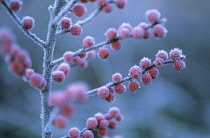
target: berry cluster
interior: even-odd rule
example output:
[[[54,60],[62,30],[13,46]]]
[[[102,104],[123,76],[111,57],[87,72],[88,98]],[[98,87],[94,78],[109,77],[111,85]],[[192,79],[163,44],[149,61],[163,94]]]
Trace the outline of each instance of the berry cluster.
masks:
[[[54,119],[53,120],[54,127],[55,126],[59,128],[63,128],[66,126],[67,122],[67,117],[70,117],[74,112],[74,108],[72,104],[71,105],[71,101],[76,101],[80,103],[84,103],[85,102],[87,98],[85,94],[85,93],[88,89],[87,85],[86,84],[81,82],[76,82],[78,83],[70,84],[65,90],[61,91],[58,91],[51,94],[49,99],[49,103],[54,107],[58,109],[58,113],[56,114]]]
[[[97,130],[99,136],[103,136],[107,135],[108,131],[107,128],[111,129],[115,129],[117,126],[117,122],[121,121],[123,120],[123,116],[120,114],[120,110],[117,107],[113,107],[109,109],[108,113],[105,114],[97,113],[92,117],[88,118],[86,122],[86,128],[81,131],[77,128],[75,127],[70,129],[68,133],[68,137],[71,138],[76,138],[80,137],[85,138],[94,138],[94,135],[92,131],[90,130]]]
[[[186,56],[182,54],[182,50],[178,49],[179,48],[175,48],[170,51],[169,56],[166,51],[162,50],[158,51],[156,55],[156,60],[155,58],[153,65],[150,59],[145,57],[139,61],[139,66],[135,65],[129,69],[129,77],[123,79],[121,74],[120,73],[116,73],[112,75],[112,79],[113,83],[109,84],[108,84],[97,89],[97,94],[101,99],[105,99],[108,102],[113,102],[115,98],[114,96],[114,92],[121,94],[126,91],[126,86],[122,83],[129,80],[128,86],[129,90],[133,92],[137,91],[140,87],[140,83],[136,80],[140,79],[143,84],[147,85],[151,84],[153,79],[157,78],[159,74],[159,70],[156,67],[162,66],[166,64],[173,63],[174,69],[178,71],[180,71],[186,67],[184,59],[185,57]],[[170,58],[170,59],[167,58],[171,57]]]

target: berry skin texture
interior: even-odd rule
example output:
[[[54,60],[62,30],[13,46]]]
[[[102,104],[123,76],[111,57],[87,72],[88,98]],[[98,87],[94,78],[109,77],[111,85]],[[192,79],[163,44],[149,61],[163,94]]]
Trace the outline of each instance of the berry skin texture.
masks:
[[[184,69],[185,67],[186,69],[186,65],[184,61],[182,60],[177,60],[176,62],[175,60],[173,67],[174,65],[175,70],[180,71]]]
[[[67,76],[68,75],[70,71],[70,67],[69,64],[65,63],[63,63],[59,65],[57,70],[60,71],[64,72],[65,76]]]
[[[53,79],[58,82],[62,82],[65,78],[65,75],[63,71],[57,71],[53,72]]]
[[[151,66],[151,60],[145,57],[142,59],[141,60],[139,64],[142,69],[146,69],[147,67]]]
[[[157,68],[153,68],[149,70],[149,72],[152,78],[153,79],[157,78],[159,74],[159,70]]]
[[[86,124],[87,128],[92,129],[96,128],[98,124],[98,122],[95,118],[91,117],[92,118],[88,118],[86,122]]]
[[[163,58],[156,58],[154,62],[155,65],[158,66],[163,66],[165,61],[164,60]]]
[[[108,102],[113,102],[115,99],[114,94],[110,92],[109,96],[106,98],[104,99]]]
[[[121,47],[121,42],[117,41],[116,41],[111,44],[111,48],[115,50],[119,50]]]
[[[142,71],[140,67],[136,65],[132,67],[131,67],[129,71],[129,76],[130,76],[135,79],[141,78],[139,77],[142,75]]]
[[[103,128],[99,128],[98,130],[98,134],[99,136],[103,136],[107,135],[108,132],[107,129]]]
[[[109,123],[108,128],[113,129],[115,129],[117,127],[117,123],[114,119],[110,119],[112,120],[109,120]]]
[[[132,26],[128,23],[124,23],[122,24],[121,24],[118,30],[119,32],[119,36],[124,39],[128,38],[128,36],[129,38],[132,31]]]
[[[115,118],[120,114],[120,110],[116,107],[111,107],[113,108],[110,108],[108,112],[111,118]]]
[[[102,7],[102,10],[106,13],[110,13],[111,12],[113,8],[111,4],[106,4],[106,5]]]
[[[171,50],[169,54],[170,58],[175,61],[179,59],[182,55],[182,50],[178,48],[175,48]]]
[[[154,9],[150,10],[149,9],[146,13],[146,18],[148,22],[153,23],[158,22],[160,18],[161,15],[159,11]]]
[[[151,84],[152,80],[152,78],[150,74],[151,73],[144,73],[142,77],[142,82],[146,85],[147,85]]]
[[[94,116],[94,117],[98,122],[98,123],[103,120],[104,120],[104,115],[100,113],[96,113]]]
[[[99,128],[104,128],[108,127],[109,123],[108,120],[101,120],[99,124]]]
[[[117,35],[117,30],[114,28],[110,28],[106,31],[105,35],[108,40],[112,40],[116,38],[118,34]]]
[[[74,107],[73,106],[68,104],[69,105],[66,105],[62,106],[60,110],[60,114],[67,117],[72,116],[74,112]]]
[[[34,87],[38,88],[40,86],[43,79],[43,78],[40,74],[36,73],[33,73],[29,78],[29,84]]]
[[[60,115],[56,117],[53,122],[54,126],[56,126],[58,128],[65,128],[67,124],[67,120],[66,117],[65,117],[61,115]]]
[[[82,133],[82,138],[94,138],[94,135],[92,131],[88,130],[86,130],[86,131]]]
[[[167,52],[163,50],[159,50],[157,54],[156,53],[156,58],[162,58],[165,62],[168,58],[168,53]]]
[[[125,85],[124,85],[120,83],[120,84],[115,85],[114,88],[115,92],[119,94],[122,94],[125,90],[126,89]]]
[[[109,89],[107,87],[103,86],[99,88],[97,94],[101,99],[104,99],[108,97],[110,92],[109,93]]]
[[[73,52],[67,51],[69,52],[65,52],[63,56],[65,62],[70,64],[71,63],[73,62],[74,57]]]
[[[122,75],[120,73],[116,73],[112,75],[112,78],[113,82],[116,82],[114,83],[119,82],[122,80]]]
[[[71,34],[75,36],[79,36],[82,32],[82,27],[78,24],[74,24],[76,25],[73,25],[70,29]]]
[[[9,4],[10,9],[13,11],[19,11],[20,10],[22,5],[22,1],[18,0],[11,0]]]
[[[21,22],[23,28],[27,30],[32,29],[34,27],[35,23],[34,19],[32,17],[27,16],[23,17],[23,18]]]
[[[70,129],[68,133],[69,138],[78,138],[80,136],[80,132],[78,128],[74,127]]]
[[[137,91],[140,87],[139,82],[137,81],[132,81],[130,82],[129,82],[128,86],[129,90],[133,92]]]
[[[127,2],[127,0],[116,0],[115,2],[117,6],[119,9],[123,9],[125,6]]]
[[[159,24],[157,25],[155,25],[153,29],[153,33],[155,37],[160,38],[161,38],[165,37],[168,31],[167,30],[165,27]]]
[[[71,19],[70,19],[66,17],[64,17],[60,22],[60,27],[63,29],[67,29],[71,26],[72,22]]]
[[[73,11],[74,14],[79,17],[83,16],[86,11],[85,6],[82,4],[78,4],[74,6]]]
[[[144,30],[140,27],[135,27],[132,32],[133,37],[136,39],[142,39],[144,36]]]
[[[88,36],[84,38],[83,41],[83,46],[86,48],[90,47],[95,44],[94,38],[90,36]]]
[[[120,114],[116,119],[116,121],[120,122],[121,121],[125,118]]]
[[[104,47],[102,47],[98,49],[98,56],[102,59],[107,59],[109,57],[110,53],[109,49]]]

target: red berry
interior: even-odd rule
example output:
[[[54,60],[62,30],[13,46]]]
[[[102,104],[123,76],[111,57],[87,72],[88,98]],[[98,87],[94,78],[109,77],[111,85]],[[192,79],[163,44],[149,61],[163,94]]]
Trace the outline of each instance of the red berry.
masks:
[[[104,99],[108,102],[113,102],[115,99],[114,94],[110,92],[108,97]]]
[[[68,133],[69,138],[78,138],[80,135],[80,130],[78,128],[74,127],[70,129]]]
[[[149,70],[149,72],[151,75],[152,79],[154,79],[158,77],[159,73],[158,69],[157,68],[153,68]]]
[[[105,59],[109,57],[110,53],[109,49],[104,47],[102,47],[98,49],[98,55],[101,59]]]
[[[182,50],[178,48],[175,48],[171,50],[169,54],[171,59],[174,60],[178,60],[182,55]]]
[[[155,9],[151,9],[153,10],[148,10],[146,13],[146,17],[147,21],[151,22],[149,23],[154,23],[159,21],[161,15],[159,11]]]
[[[26,16],[22,19],[21,24],[22,22],[22,27],[27,30],[32,29],[34,26],[35,22],[33,18],[28,16]]]
[[[94,38],[90,36],[88,36],[84,38],[83,41],[83,46],[86,48],[90,47],[95,44]]]
[[[147,67],[151,66],[151,60],[145,57],[142,59],[141,60],[139,64],[142,69],[146,69]]]
[[[107,126],[111,129],[115,129],[117,127],[117,123],[114,119],[110,119],[112,120],[109,120],[109,125]]]
[[[130,83],[129,81],[128,87],[132,92],[137,91],[140,87],[139,82],[137,81],[131,81]]]
[[[136,65],[132,67],[131,67],[129,71],[129,75],[133,78],[136,79],[140,78],[141,74],[142,76],[142,71],[140,67]]]
[[[112,10],[112,5],[110,4],[106,4],[106,5],[102,7],[102,10],[106,13],[110,13]]]
[[[69,17],[64,17],[60,22],[60,27],[63,29],[67,29],[71,26],[72,22],[71,19],[67,18]]]
[[[159,50],[157,54],[156,53],[156,58],[162,58],[164,61],[168,59],[168,53],[167,52],[163,50]]]
[[[119,94],[122,94],[125,90],[126,89],[125,85],[124,85],[120,83],[120,84],[115,85],[114,88],[115,92]]]
[[[102,120],[104,120],[104,115],[100,113],[96,113],[94,116],[94,117],[98,122],[98,123]]]
[[[67,51],[69,52],[65,52],[63,56],[65,62],[69,63],[69,64],[73,62],[74,57],[73,52]]]
[[[144,29],[143,29],[140,27],[135,27],[132,32],[133,37],[136,39],[142,39],[144,36]]]
[[[159,24],[157,25],[155,25],[153,29],[153,33],[155,37],[160,38],[161,38],[165,37],[168,31],[167,30],[165,27]]]
[[[86,11],[85,6],[81,4],[78,4],[74,6],[73,11],[74,14],[79,17],[83,16]]]
[[[147,85],[151,84],[152,80],[151,74],[149,73],[144,73],[142,77],[142,82],[146,85]]]
[[[180,71],[184,69],[185,67],[186,69],[186,65],[184,61],[182,60],[178,60],[174,62],[174,66],[175,70]]]
[[[97,127],[98,123],[98,122],[95,118],[91,117],[92,118],[88,118],[86,122],[86,124],[87,128],[91,129],[95,129]]]
[[[116,83],[121,81],[122,79],[122,75],[120,73],[116,73],[112,75],[112,79],[114,83],[115,82]]]
[[[65,76],[67,76],[68,75],[70,71],[70,67],[69,64],[65,63],[63,63],[59,65],[57,70],[60,71],[64,72]]]
[[[14,11],[16,11],[20,10],[22,5],[22,1],[18,0],[11,0],[9,4],[10,9]]]
[[[156,58],[154,62],[155,65],[158,66],[163,66],[165,62],[163,58]]]
[[[98,130],[98,134],[99,136],[103,136],[107,135],[108,132],[107,129],[103,128],[99,128]]]
[[[94,138],[94,135],[92,131],[88,130],[84,131],[82,134],[82,138]]]
[[[71,116],[72,116],[72,115],[74,112],[74,107],[71,105],[67,104],[67,105],[62,106],[60,110],[60,114],[64,116],[68,116],[66,117]]]
[[[105,35],[108,40],[112,40],[116,38],[117,38],[117,34],[118,36],[117,31],[115,28],[110,28],[106,31]]]
[[[115,50],[119,50],[121,47],[121,42],[117,41],[116,41],[111,44],[111,48]]]
[[[101,99],[104,99],[108,97],[110,92],[109,93],[109,89],[107,87],[103,86],[99,88],[97,94]]]
[[[99,126],[99,128],[104,128],[108,127],[109,123],[109,121],[105,120],[101,120]]]
[[[111,107],[113,108],[110,108],[108,112],[111,118],[116,118],[120,113],[120,112],[119,108],[115,107]]]
[[[126,3],[127,3],[127,0],[116,0],[115,2],[117,6],[119,9],[123,9],[124,8]]]
[[[65,78],[65,75],[63,71],[55,71],[54,73],[53,71],[53,76],[54,80],[58,82],[62,82]]]
[[[38,87],[41,85],[42,77],[41,75],[37,73],[33,73],[29,78],[29,84],[32,86],[37,88]]]
[[[66,117],[65,117],[61,115],[57,116],[56,116],[53,122],[54,126],[58,127],[59,128],[65,128],[67,124],[67,120]]]
[[[74,24],[76,25],[73,25],[70,29],[71,34],[75,36],[79,36],[82,32],[82,27],[78,24]]]

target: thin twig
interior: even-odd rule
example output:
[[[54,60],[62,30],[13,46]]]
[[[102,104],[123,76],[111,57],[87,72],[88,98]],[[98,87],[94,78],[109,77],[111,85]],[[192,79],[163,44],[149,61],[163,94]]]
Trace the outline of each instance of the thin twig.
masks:
[[[33,33],[30,31],[23,28],[19,17],[12,11],[11,10],[8,5],[8,3],[4,0],[1,1],[1,2],[7,10],[10,15],[14,20],[22,31],[23,31],[25,35],[31,39],[37,44],[42,47],[45,47],[45,42],[42,40],[37,36],[35,35],[37,34]]]

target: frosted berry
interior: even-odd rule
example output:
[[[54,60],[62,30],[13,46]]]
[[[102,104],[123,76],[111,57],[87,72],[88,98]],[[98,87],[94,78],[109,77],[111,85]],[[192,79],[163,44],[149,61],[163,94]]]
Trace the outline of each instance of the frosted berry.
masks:
[[[115,50],[119,50],[121,47],[121,42],[120,41],[116,41],[111,44],[111,48]]]
[[[154,9],[150,10],[149,9],[146,13],[146,18],[148,22],[153,23],[158,22],[160,18],[161,15],[159,11]]]
[[[125,90],[126,89],[125,85],[124,85],[120,83],[120,84],[115,85],[114,88],[115,92],[119,94],[122,94]]]
[[[119,82],[122,80],[122,75],[120,73],[116,73],[112,75],[112,78],[113,82],[116,82],[114,83]]]
[[[72,116],[74,112],[74,107],[71,105],[67,104],[67,105],[62,106],[60,110],[60,114],[64,116],[68,116],[66,117],[71,116]]]
[[[168,53],[167,52],[163,50],[159,50],[157,54],[156,53],[156,58],[162,58],[165,62],[168,58]]]
[[[62,82],[65,78],[65,75],[63,71],[57,71],[53,72],[53,79],[58,82]]]
[[[86,58],[86,53],[82,53],[84,54],[80,54],[79,57],[82,59]]]
[[[111,12],[113,8],[111,4],[107,4],[103,6],[102,9],[105,13],[110,13]]]
[[[104,120],[104,115],[100,113],[96,113],[94,116],[94,117],[98,122],[98,123],[102,120]]]
[[[171,50],[169,54],[171,59],[174,60],[178,60],[182,55],[182,50],[178,48],[175,48]]]
[[[184,61],[182,60],[178,60],[174,62],[174,66],[175,70],[180,71],[184,69],[185,67],[186,69],[186,65]]]
[[[82,134],[82,138],[94,138],[94,135],[92,131],[88,130],[84,131]]]
[[[114,94],[110,92],[109,96],[106,98],[104,99],[108,102],[113,102],[115,99]]]
[[[78,138],[80,135],[80,130],[78,128],[74,127],[70,129],[68,133],[69,138]]]
[[[159,70],[157,68],[153,68],[149,70],[149,72],[152,78],[153,79],[157,78],[159,74]]]
[[[119,108],[115,107],[111,107],[108,112],[111,118],[116,118],[120,113],[120,112]]]
[[[87,128],[92,129],[96,128],[98,124],[98,122],[95,118],[91,117],[92,118],[88,118],[86,122],[86,124]]]
[[[67,76],[68,75],[70,71],[70,67],[69,64],[65,63],[63,63],[59,65],[57,70],[60,71],[64,72],[65,76]]]
[[[129,82],[128,86],[129,90],[133,92],[138,90],[140,87],[139,82],[137,81],[132,81],[130,82]]]
[[[73,25],[70,29],[71,34],[75,36],[79,36],[82,32],[82,27],[78,24],[74,24],[76,25]]]
[[[108,120],[112,119],[110,115],[111,114],[106,113],[104,116],[105,119]]]
[[[66,100],[65,96],[63,92],[54,92],[56,93],[52,93],[49,98],[49,103],[54,106],[62,106],[66,104]]]
[[[150,26],[146,23],[143,22],[138,25],[138,26],[143,29],[144,29],[144,37],[142,38],[147,39],[150,37],[150,32],[148,27]]]
[[[107,126],[111,129],[115,129],[117,127],[117,123],[114,119],[110,119],[112,120],[109,120],[109,125]]]
[[[73,12],[76,16],[80,17],[83,16],[86,11],[85,6],[81,4],[78,4],[73,7]]]
[[[109,123],[107,120],[101,120],[99,124],[99,128],[104,128],[108,127]]]
[[[58,128],[65,128],[67,124],[67,120],[66,117],[59,115],[60,116],[56,116],[53,122],[54,126],[56,126]]]
[[[144,36],[144,29],[143,29],[140,27],[135,27],[132,32],[133,37],[136,39],[142,39]]]
[[[108,40],[112,40],[116,38],[117,38],[117,34],[118,36],[117,31],[115,28],[110,28],[106,31],[105,35]]]
[[[165,37],[168,31],[167,30],[165,27],[159,24],[157,25],[155,25],[153,29],[153,33],[155,37],[160,38],[161,38]]]
[[[119,9],[123,9],[125,6],[127,2],[127,0],[116,0],[115,2],[117,6]]]
[[[109,49],[104,47],[102,47],[98,49],[98,55],[101,59],[105,59],[109,57],[110,53]]]
[[[154,62],[155,65],[158,66],[163,66],[165,61],[164,60],[163,58],[156,58]]]
[[[125,39],[129,37],[130,37],[132,29],[132,26],[128,23],[123,23],[119,28],[118,32],[119,30],[119,34],[121,38]]]
[[[29,83],[31,86],[36,87],[36,88],[40,86],[42,80],[42,76],[41,75],[37,73],[33,73],[29,78]]]
[[[90,36],[88,36],[84,38],[83,41],[83,46],[86,48],[90,47],[95,44],[94,38]]]
[[[109,89],[107,87],[103,86],[99,88],[97,94],[101,99],[104,99],[108,97],[110,92],[109,93]]]
[[[66,17],[64,17],[60,22],[60,27],[63,29],[67,29],[71,26],[72,22],[71,19],[70,19]]]
[[[46,86],[46,81],[43,77],[42,79],[39,86],[37,88],[41,90],[45,88],[44,87]]]
[[[142,71],[140,67],[136,65],[132,67],[131,67],[129,71],[129,76],[130,76],[135,79],[141,78],[139,77],[142,75]]]
[[[28,16],[24,16],[26,17],[23,17],[22,22],[21,20],[22,26],[23,28],[27,30],[32,29],[34,26],[35,22],[33,18]]]
[[[146,69],[147,67],[151,66],[151,60],[145,57],[142,59],[141,60],[139,64],[142,69]]]
[[[98,130],[98,134],[99,136],[103,136],[107,135],[108,132],[107,129],[103,128],[99,128]]]
[[[74,57],[73,52],[67,51],[69,52],[65,52],[63,56],[65,62],[70,64],[71,63],[73,62]]]
[[[26,72],[26,76],[29,77],[33,74],[34,74],[34,70],[32,69],[27,69]]]
[[[9,6],[12,11],[16,11],[20,10],[22,5],[22,1],[18,0],[11,0],[9,4]]]
[[[149,73],[144,73],[142,77],[142,82],[146,85],[147,85],[151,84],[152,80],[151,74]]]

